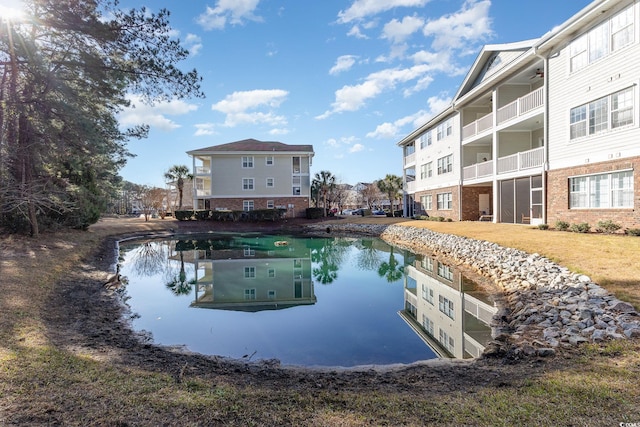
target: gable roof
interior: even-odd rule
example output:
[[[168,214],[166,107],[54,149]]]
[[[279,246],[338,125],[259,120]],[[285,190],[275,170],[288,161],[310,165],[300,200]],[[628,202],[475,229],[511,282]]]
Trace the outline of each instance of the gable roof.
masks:
[[[230,152],[285,152],[289,153],[293,152],[302,153],[314,153],[312,145],[290,145],[275,141],[261,141],[254,139],[247,139],[238,141],[212,146],[195,150],[187,151],[187,155],[195,155],[219,153]]]

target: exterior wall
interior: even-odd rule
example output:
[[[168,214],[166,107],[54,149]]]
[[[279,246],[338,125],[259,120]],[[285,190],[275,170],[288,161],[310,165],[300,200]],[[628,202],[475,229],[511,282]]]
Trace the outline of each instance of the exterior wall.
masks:
[[[428,195],[432,195],[432,210],[426,210],[427,214],[432,217],[441,217],[455,221],[460,221],[459,211],[460,201],[459,196],[460,186],[451,186],[436,189],[419,191],[415,195],[415,202],[420,203],[422,196]],[[437,195],[441,193],[446,193],[451,191],[452,205],[451,209],[437,209]]]
[[[305,197],[304,198],[296,197],[248,197],[239,198],[216,198],[206,199],[209,203],[209,209],[213,210],[220,209],[235,210],[239,211],[243,210],[243,202],[251,199],[254,203],[254,210],[267,209],[267,204],[268,200],[273,200],[275,207],[283,207],[287,208],[287,217],[306,217],[306,210],[309,206],[309,199]],[[293,204],[293,209],[288,206]],[[199,208],[204,208],[204,206],[199,206]]]
[[[638,29],[640,25],[640,8],[638,2],[624,1],[625,5],[634,4],[635,12],[635,42],[609,54],[575,72],[570,72],[569,46],[565,46],[549,59],[549,166],[551,170],[610,160],[617,157],[630,157],[640,155],[640,146],[637,142],[640,137],[640,129],[638,121],[639,97],[639,89],[640,45]],[[632,86],[634,93],[634,124],[570,140],[570,110]],[[612,13],[603,14],[600,22],[611,17]],[[585,32],[593,27],[585,28]]]
[[[559,220],[565,221],[571,224],[587,222],[595,229],[598,221],[611,220],[625,228],[640,228],[640,156],[629,159],[612,161],[554,170],[548,172],[547,189],[548,216],[547,223],[552,226]],[[611,208],[605,209],[569,209],[569,178],[575,176],[611,172],[632,168],[634,172],[634,208],[622,209]]]
[[[462,206],[461,221],[477,221],[482,213],[479,210],[479,194],[489,194],[489,201],[492,202],[493,198],[493,186],[475,187],[462,187]],[[490,212],[485,213],[489,214]]]

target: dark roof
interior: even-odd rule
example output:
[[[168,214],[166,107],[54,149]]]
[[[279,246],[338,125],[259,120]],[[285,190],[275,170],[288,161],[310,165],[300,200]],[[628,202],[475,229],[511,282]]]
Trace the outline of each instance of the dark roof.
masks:
[[[291,145],[273,141],[261,141],[253,139],[246,139],[240,141],[232,142],[194,150],[188,151],[187,154],[202,154],[214,152],[300,152],[313,153],[313,145]]]

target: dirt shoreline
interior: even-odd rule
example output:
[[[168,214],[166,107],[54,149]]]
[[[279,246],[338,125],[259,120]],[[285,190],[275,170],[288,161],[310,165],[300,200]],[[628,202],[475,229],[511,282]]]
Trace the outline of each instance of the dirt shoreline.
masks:
[[[95,227],[111,227],[123,231],[104,240],[85,263],[69,273],[55,293],[46,317],[48,339],[58,347],[74,353],[89,354],[95,359],[108,362],[123,368],[132,367],[172,374],[179,382],[190,376],[205,378],[215,383],[222,381],[240,386],[246,384],[277,388],[285,386],[308,391],[338,387],[342,389],[358,389],[436,393],[459,391],[469,391],[490,385],[503,385],[534,377],[550,369],[561,368],[566,357],[518,359],[509,354],[471,361],[437,361],[403,366],[363,367],[352,369],[329,368],[317,369],[282,366],[273,360],[251,362],[185,352],[180,349],[157,346],[132,330],[127,320],[128,313],[125,305],[115,296],[104,290],[102,280],[90,279],[87,275],[106,277],[113,267],[117,240],[139,236],[158,236],[170,233],[200,233],[209,231],[210,225],[172,221],[137,227],[132,223],[124,227],[113,219],[99,222]],[[214,231],[300,232],[304,221],[293,221],[286,223],[267,223],[255,224],[227,223],[217,224]]]

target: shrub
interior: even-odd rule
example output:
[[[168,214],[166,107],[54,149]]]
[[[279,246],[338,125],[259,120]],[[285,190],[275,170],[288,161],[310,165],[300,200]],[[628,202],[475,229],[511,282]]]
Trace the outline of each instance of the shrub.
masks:
[[[180,221],[183,221],[190,220],[194,214],[194,211],[188,210],[178,210],[174,212],[175,218]]]
[[[576,224],[572,224],[569,229],[573,232],[580,233],[588,233],[590,230],[591,226],[587,223],[580,223]]]
[[[605,221],[599,221],[597,224],[597,231],[605,233],[610,234],[614,233],[621,228],[621,225],[615,223],[611,220],[607,220]]]
[[[628,229],[624,232],[628,235],[633,236],[640,236],[640,228],[630,228],[632,229]]]
[[[323,208],[307,208],[306,211],[306,218],[309,219],[315,219],[322,218],[323,214]]]
[[[211,211],[209,210],[199,210],[194,212],[195,219],[201,221],[209,219],[211,216]]]
[[[562,221],[558,220],[560,221],[556,221],[555,226],[556,229],[560,231],[567,231],[569,228],[569,223]]]
[[[549,225],[547,224],[538,224],[538,229],[543,230],[547,230],[549,229]]]

